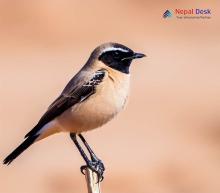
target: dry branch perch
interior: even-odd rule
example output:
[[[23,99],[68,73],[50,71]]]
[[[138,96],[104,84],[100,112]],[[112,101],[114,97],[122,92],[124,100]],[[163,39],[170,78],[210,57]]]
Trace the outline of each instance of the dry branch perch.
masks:
[[[87,167],[85,170],[85,176],[87,185],[88,193],[101,193],[100,186],[100,182],[99,182],[97,174]]]

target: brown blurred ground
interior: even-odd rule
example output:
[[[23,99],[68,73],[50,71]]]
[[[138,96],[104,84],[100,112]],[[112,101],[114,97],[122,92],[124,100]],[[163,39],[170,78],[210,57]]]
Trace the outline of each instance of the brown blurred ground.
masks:
[[[219,60],[220,40],[220,22],[219,11],[220,3],[216,1],[199,2],[185,1],[140,1],[104,1],[98,0],[86,2],[65,0],[61,1],[44,0],[34,1],[13,1],[1,0],[0,5],[0,120],[1,125],[0,146],[0,158],[2,159],[14,148],[20,143],[24,135],[38,120],[47,107],[55,98],[67,82],[86,60],[94,47],[101,43],[111,41],[122,43],[138,51],[146,53],[148,57],[133,63],[132,72],[132,85],[130,101],[125,111],[110,123],[100,129],[85,134],[88,140],[106,164],[107,169],[102,188],[104,193],[122,192],[129,193],[219,193],[220,189],[220,70]],[[0,165],[0,193],[71,193],[86,192],[84,179],[79,170],[79,166],[84,163],[66,133],[49,138],[34,145],[13,163],[10,167]],[[212,18],[208,20],[178,20],[174,18],[166,20],[161,17],[165,9],[182,8],[198,8],[212,8]]]

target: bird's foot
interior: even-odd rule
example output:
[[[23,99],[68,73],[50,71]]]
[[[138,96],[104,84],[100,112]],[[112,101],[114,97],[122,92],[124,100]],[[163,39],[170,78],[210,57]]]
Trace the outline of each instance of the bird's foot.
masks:
[[[85,175],[84,171],[87,167],[91,169],[91,170],[97,174],[98,178],[98,182],[101,182],[104,178],[103,174],[104,174],[105,169],[104,165],[101,160],[97,160],[95,161],[90,161],[86,164],[88,165],[81,166],[80,171],[81,169],[81,172]]]

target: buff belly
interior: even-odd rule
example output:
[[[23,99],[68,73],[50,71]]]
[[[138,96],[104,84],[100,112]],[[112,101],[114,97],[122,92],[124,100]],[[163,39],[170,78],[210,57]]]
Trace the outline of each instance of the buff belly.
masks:
[[[38,141],[53,134],[60,132],[65,132],[80,133],[97,128],[101,126],[109,121],[122,110],[126,103],[129,90],[129,76],[127,75],[121,76],[120,79],[114,79],[109,75],[105,80],[105,84],[102,83],[96,87],[96,92],[83,101],[74,105],[59,116],[44,126],[39,132],[40,136],[37,140]]]
[[[101,85],[96,89],[96,93],[91,96],[85,100],[75,105],[71,108],[65,112],[59,117],[57,119],[62,131],[66,131],[70,132],[79,133],[90,130],[94,129],[101,126],[111,120],[116,114],[122,110],[125,104],[127,99],[129,86],[128,82],[122,81],[124,82],[118,82],[118,84],[113,83],[111,79],[108,79],[109,83],[105,84],[105,88]]]

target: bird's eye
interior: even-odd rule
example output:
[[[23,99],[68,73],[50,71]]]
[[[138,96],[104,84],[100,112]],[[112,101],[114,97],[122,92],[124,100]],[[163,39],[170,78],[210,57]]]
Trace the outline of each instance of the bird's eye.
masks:
[[[118,51],[114,51],[116,52],[113,52],[113,56],[116,57],[118,57],[120,53]]]

